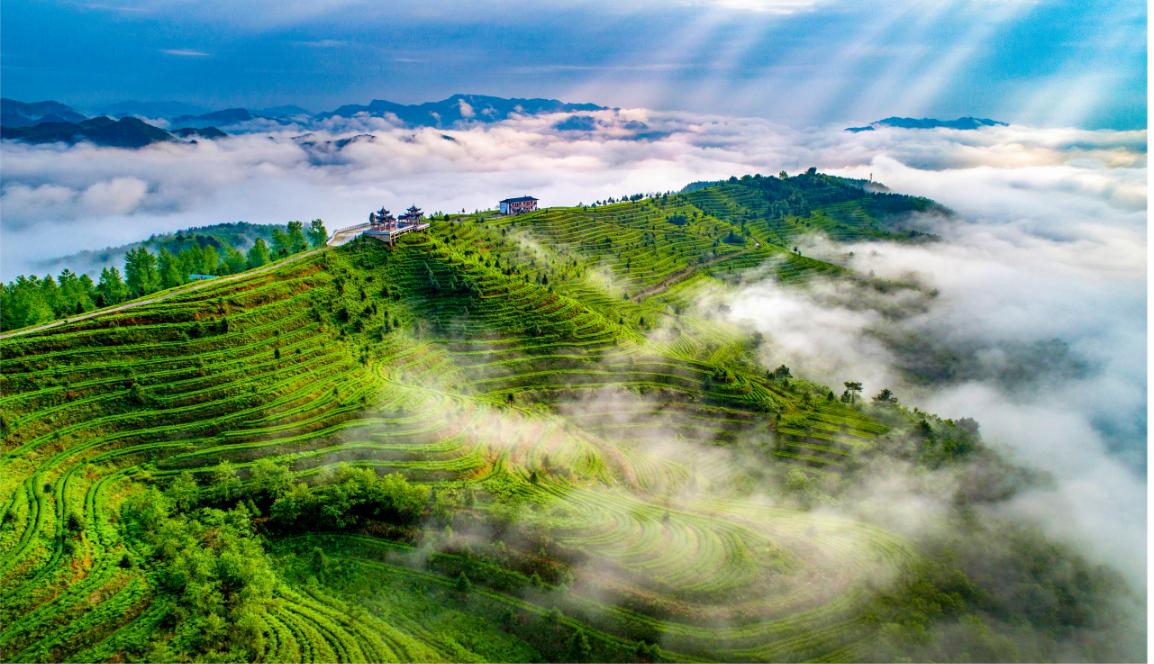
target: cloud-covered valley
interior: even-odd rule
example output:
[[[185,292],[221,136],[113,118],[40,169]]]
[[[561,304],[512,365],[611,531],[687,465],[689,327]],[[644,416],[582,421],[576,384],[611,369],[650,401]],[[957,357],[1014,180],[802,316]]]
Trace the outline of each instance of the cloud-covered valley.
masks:
[[[820,282],[789,288],[759,279],[714,295],[728,305],[732,320],[763,332],[766,365],[789,364],[795,372],[836,386],[847,380],[863,381],[868,395],[888,386],[905,402],[948,417],[974,417],[988,441],[1021,463],[1039,467],[1055,479],[1046,489],[1023,494],[1012,506],[1015,514],[1040,521],[1052,535],[1077,544],[1095,560],[1112,563],[1138,585],[1145,586],[1146,290],[1146,133],[995,126],[976,131],[886,129],[850,135],[837,127],[797,130],[758,120],[628,109],[597,112],[571,130],[555,126],[568,116],[539,116],[451,130],[399,128],[381,119],[334,120],[320,128],[289,127],[193,144],[160,144],[136,151],[87,146],[41,147],[4,142],[0,200],[3,277],[41,271],[40,262],[75,252],[144,239],[153,233],[235,220],[267,224],[320,217],[331,229],[362,222],[371,208],[417,205],[431,212],[492,208],[500,198],[532,193],[546,206],[586,203],[633,193],[678,190],[689,182],[817,167],[824,172],[876,180],[898,192],[928,196],[955,210],[957,216],[923,221],[942,241],[915,245],[878,243],[838,245],[814,236],[799,246],[804,253],[845,264],[860,273],[912,286],[879,293],[860,285]]]
[[[485,209],[506,196],[532,192],[546,205],[570,205],[625,194],[679,189],[689,182],[751,172],[773,173],[810,167],[877,178],[898,191],[924,194],[956,207],[960,197],[976,212],[1000,214],[1025,207],[1047,224],[1046,233],[1060,234],[1072,211],[1099,218],[1101,209],[1130,213],[1127,228],[1101,231],[1123,234],[1143,225],[1145,200],[1144,132],[1123,132],[994,128],[976,132],[917,132],[896,130],[848,134],[835,128],[799,132],[764,121],[629,109],[586,114],[585,129],[557,129],[566,116],[542,115],[457,130],[402,129],[381,118],[332,118],[315,131],[293,126],[193,144],[160,144],[136,151],[82,145],[38,148],[5,141],[2,148],[3,277],[36,269],[36,260],[142,239],[155,232],[236,220],[264,223],[321,217],[333,228],[360,222],[370,209],[418,204],[428,210]],[[979,196],[969,194],[976,183],[990,189]]]

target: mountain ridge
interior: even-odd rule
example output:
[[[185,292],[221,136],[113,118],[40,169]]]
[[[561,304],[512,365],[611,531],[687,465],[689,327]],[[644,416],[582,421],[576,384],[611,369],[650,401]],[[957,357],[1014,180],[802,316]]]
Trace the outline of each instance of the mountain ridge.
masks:
[[[213,140],[226,137],[225,133],[211,126],[187,130],[166,131],[130,114],[116,119],[103,115],[90,118],[59,102],[39,102],[31,104],[6,98],[0,101],[0,138],[34,144],[64,143],[69,145],[87,141],[98,146],[137,149],[158,143],[175,142],[198,138]]]
[[[951,120],[942,120],[934,118],[915,118],[891,116],[864,126],[846,128],[845,131],[855,133],[874,131],[880,128],[922,129],[946,128],[960,130],[975,130],[985,127],[1008,126],[1008,123],[990,119],[967,116]]]
[[[93,131],[94,127],[83,123],[96,121],[59,102],[51,101],[30,104],[6,98],[2,105],[4,116],[0,122],[5,138],[33,143],[90,141],[97,144],[118,147],[139,147],[170,140],[165,134],[175,139],[195,137],[215,140],[228,135],[219,127],[234,127],[243,133],[255,124],[265,129],[269,124],[287,126],[303,123],[307,128],[334,118],[350,119],[361,115],[389,119],[409,128],[423,127],[450,128],[472,123],[500,122],[519,115],[607,110],[605,106],[589,103],[572,103],[542,98],[505,98],[485,95],[455,94],[445,99],[415,104],[403,104],[381,99],[373,99],[367,104],[347,104],[329,112],[311,113],[299,106],[287,105],[254,111],[243,107],[234,107],[220,110],[172,115],[156,114],[170,123],[167,130],[150,124],[140,117],[151,115],[143,111],[180,111],[189,109],[190,105],[173,102],[125,102],[104,107],[122,112],[114,129],[105,128],[103,133]]]
[[[408,126],[449,127],[462,122],[497,122],[518,114],[533,115],[545,113],[608,110],[606,107],[591,103],[573,103],[543,98],[505,98],[485,95],[463,94],[458,93],[442,100],[411,104],[403,104],[381,99],[373,99],[368,105],[350,104],[344,105],[330,112],[318,114],[317,118],[342,117],[352,117],[362,113],[377,117],[395,116]]]

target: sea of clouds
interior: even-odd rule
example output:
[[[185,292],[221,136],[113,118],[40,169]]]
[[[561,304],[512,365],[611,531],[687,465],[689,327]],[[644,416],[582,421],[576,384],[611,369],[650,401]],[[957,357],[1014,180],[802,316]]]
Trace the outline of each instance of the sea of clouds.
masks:
[[[555,126],[565,116],[540,116],[450,130],[399,128],[381,118],[336,119],[318,127],[284,127],[194,144],[161,144],[138,150],[3,143],[0,149],[0,262],[4,279],[35,271],[62,255],[144,239],[154,233],[235,220],[266,223],[323,218],[330,229],[361,223],[377,206],[399,209],[414,203],[428,211],[486,210],[508,195],[535,194],[544,206],[569,205],[635,193],[677,190],[689,182],[817,167],[824,172],[876,180],[898,192],[928,196],[956,211],[956,217],[923,220],[940,243],[836,245],[820,237],[806,239],[802,252],[841,261],[865,274],[913,282],[936,296],[864,293],[852,285],[821,282],[787,289],[766,278],[723,293],[733,320],[763,332],[767,364],[788,363],[796,372],[836,386],[847,380],[863,381],[868,394],[889,386],[906,402],[946,417],[974,417],[987,440],[1014,460],[1040,468],[1054,478],[1045,488],[1024,493],[1011,506],[1016,515],[1038,521],[1048,533],[1119,569],[1139,588],[1146,588],[1146,132],[995,127],[974,131],[885,129],[851,135],[837,127],[797,130],[758,120],[627,109],[594,113],[593,130],[564,131]],[[900,339],[924,339],[956,350],[968,370],[933,385],[910,381]],[[1005,375],[1018,350],[1057,342],[1064,352],[1031,357],[1034,378],[1007,382]]]

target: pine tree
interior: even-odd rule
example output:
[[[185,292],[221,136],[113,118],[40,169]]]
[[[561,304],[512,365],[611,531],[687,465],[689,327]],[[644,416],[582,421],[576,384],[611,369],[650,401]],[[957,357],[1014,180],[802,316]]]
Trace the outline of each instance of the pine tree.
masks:
[[[41,296],[43,300],[53,312],[53,318],[62,315],[63,311],[61,305],[60,289],[55,280],[51,275],[47,275],[39,281]]]
[[[156,257],[148,251],[146,247],[141,246],[128,252],[125,265],[126,282],[130,296],[136,297],[159,290],[160,282],[157,267]]]
[[[102,297],[105,306],[117,304],[123,301],[127,298],[127,287],[123,280],[120,271],[115,267],[107,267],[102,270],[99,281],[96,287],[98,295]]]
[[[158,262],[158,270],[160,282],[162,288],[172,288],[185,282],[185,276],[181,272],[179,258],[171,254],[166,248],[162,248],[159,253]]]
[[[35,276],[29,277],[21,275],[11,283],[3,286],[3,294],[0,298],[0,325],[4,330],[15,329],[48,321],[54,319],[54,312],[44,299],[40,289],[39,281]]]
[[[64,269],[58,277],[60,315],[68,315],[90,310],[95,307],[92,300],[93,291],[91,279],[85,275],[79,276],[68,269]]]

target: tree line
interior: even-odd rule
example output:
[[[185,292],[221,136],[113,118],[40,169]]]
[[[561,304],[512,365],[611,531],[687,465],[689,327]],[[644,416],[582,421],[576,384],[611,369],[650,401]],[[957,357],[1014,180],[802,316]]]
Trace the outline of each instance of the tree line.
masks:
[[[186,283],[195,277],[234,274],[325,244],[328,234],[322,220],[314,218],[307,227],[300,221],[291,221],[282,229],[274,229],[270,244],[259,237],[246,253],[230,245],[222,251],[213,246],[193,246],[174,253],[165,248],[154,254],[144,245],[127,252],[123,272],[115,266],[105,267],[96,282],[86,274],[78,274],[66,268],[57,276],[20,275],[0,288],[0,330],[18,329],[109,306]]]

